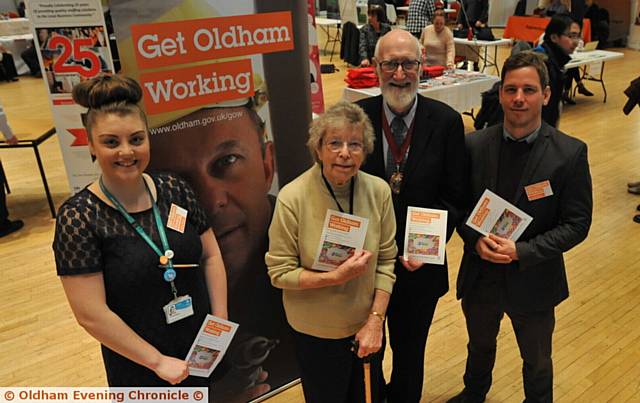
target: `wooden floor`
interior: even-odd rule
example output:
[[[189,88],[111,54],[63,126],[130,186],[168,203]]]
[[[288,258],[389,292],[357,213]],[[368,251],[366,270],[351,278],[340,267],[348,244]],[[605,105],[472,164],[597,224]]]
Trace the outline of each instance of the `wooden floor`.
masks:
[[[629,117],[621,113],[626,97],[621,93],[640,72],[640,51],[623,50],[626,58],[606,64],[608,103],[602,104],[602,91],[596,83],[586,84],[596,95],[590,98],[578,96],[578,105],[566,108],[561,120],[561,129],[588,142],[594,186],[594,219],[589,238],[566,255],[571,297],[557,308],[557,322],[554,340],[555,396],[557,402],[640,402],[640,225],[631,221],[640,198],[626,193],[626,181],[640,179],[640,109],[636,108]],[[11,217],[24,219],[26,225],[23,230],[0,241],[0,386],[95,386],[106,385],[98,344],[76,324],[55,273],[51,247],[53,227],[34,157],[30,150],[0,150],[2,159],[12,191],[8,198]],[[430,334],[426,357],[423,402],[443,402],[461,389],[467,337],[460,305],[450,291],[440,302]],[[21,78],[20,82],[0,84],[0,96],[11,124],[19,137],[43,132],[53,124],[42,79]],[[522,402],[521,361],[508,318],[501,329],[493,384],[487,402]],[[69,193],[58,143],[56,136],[41,147],[54,202],[59,206]],[[339,72],[322,76],[326,102],[330,105],[341,98],[346,66],[338,60]],[[448,245],[450,268],[450,285],[454,285],[461,254],[461,243],[457,235]],[[297,386],[267,400],[271,403],[302,402],[301,388]],[[471,120],[465,116],[467,131],[471,131]],[[389,357],[384,363],[387,374],[390,367]]]

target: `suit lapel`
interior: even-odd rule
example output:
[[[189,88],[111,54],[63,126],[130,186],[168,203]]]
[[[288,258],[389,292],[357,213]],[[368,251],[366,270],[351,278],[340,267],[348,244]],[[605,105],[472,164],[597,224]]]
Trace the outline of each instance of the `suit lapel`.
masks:
[[[383,145],[383,139],[381,115],[382,111],[382,104],[383,100],[381,94],[373,105],[371,119],[375,137],[374,150],[367,158],[367,164],[369,173],[382,178],[386,178],[385,167],[385,159]]]
[[[415,117],[415,125],[408,157],[404,170],[404,175],[403,186],[406,184],[417,166],[420,159],[425,157],[426,153],[426,148],[432,135],[434,129],[433,124],[430,124],[430,112],[423,97],[419,95],[417,95],[418,102]]]
[[[485,188],[489,189],[496,192],[498,174],[499,158],[499,152],[501,143],[502,131],[502,125],[497,125],[492,128],[485,146],[484,155],[486,159],[483,165],[486,169],[484,176]]]
[[[515,205],[523,195],[524,186],[531,184],[533,176],[544,157],[549,143],[549,137],[551,134],[550,126],[543,122],[538,137],[535,142],[533,148],[526,164],[519,184],[517,188],[516,193],[512,201]]]

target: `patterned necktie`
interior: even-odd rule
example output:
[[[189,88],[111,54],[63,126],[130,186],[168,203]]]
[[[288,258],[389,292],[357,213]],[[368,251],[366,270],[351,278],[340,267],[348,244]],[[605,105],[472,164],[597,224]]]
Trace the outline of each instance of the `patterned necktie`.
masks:
[[[405,138],[407,130],[407,127],[404,121],[404,119],[396,116],[392,121],[391,126],[391,130],[393,134],[393,137],[398,149],[400,149]],[[386,175],[389,179],[396,170],[396,163],[390,146],[387,151],[387,157]]]

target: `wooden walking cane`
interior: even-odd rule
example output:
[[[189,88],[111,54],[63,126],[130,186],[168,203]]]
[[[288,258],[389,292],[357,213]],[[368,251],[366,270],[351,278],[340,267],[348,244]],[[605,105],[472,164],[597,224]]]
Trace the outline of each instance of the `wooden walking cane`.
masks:
[[[367,356],[362,358],[363,362],[364,380],[365,403],[372,403],[371,372],[370,374],[371,360],[371,356]],[[357,340],[353,340],[352,343],[353,345],[352,350],[357,356],[358,348],[359,350],[359,345]]]

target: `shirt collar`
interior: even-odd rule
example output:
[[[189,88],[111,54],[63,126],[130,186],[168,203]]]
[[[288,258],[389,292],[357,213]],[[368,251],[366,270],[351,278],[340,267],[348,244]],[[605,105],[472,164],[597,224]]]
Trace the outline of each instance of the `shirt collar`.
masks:
[[[407,128],[411,127],[417,108],[417,93],[412,105],[407,114],[403,116],[396,115],[389,107],[386,102],[385,103],[383,99],[383,109],[388,123],[390,124],[396,116],[402,117]]]
[[[539,134],[542,125],[540,125],[532,132],[523,137],[519,138],[516,138],[510,134],[504,126],[503,127],[503,139],[506,140],[511,140],[517,142],[525,142],[528,144],[532,144],[537,138]]]

